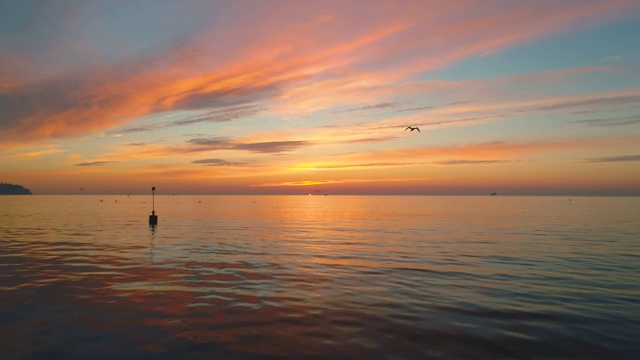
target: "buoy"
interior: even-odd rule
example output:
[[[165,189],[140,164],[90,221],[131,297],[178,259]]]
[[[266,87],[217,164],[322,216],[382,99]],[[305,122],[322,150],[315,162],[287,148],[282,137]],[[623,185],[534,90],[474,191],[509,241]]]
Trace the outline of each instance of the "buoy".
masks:
[[[149,225],[153,226],[157,225],[157,215],[155,215],[155,210],[154,195],[156,188],[154,187],[152,187],[152,213],[149,217]]]

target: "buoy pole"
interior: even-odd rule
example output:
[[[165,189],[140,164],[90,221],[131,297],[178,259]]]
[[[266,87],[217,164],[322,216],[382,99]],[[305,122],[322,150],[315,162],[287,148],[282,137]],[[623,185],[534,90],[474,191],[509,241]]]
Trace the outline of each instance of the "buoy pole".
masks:
[[[154,187],[152,187],[152,213],[149,217],[149,225],[153,226],[157,225],[157,215],[155,215],[155,206],[154,197],[156,188]]]

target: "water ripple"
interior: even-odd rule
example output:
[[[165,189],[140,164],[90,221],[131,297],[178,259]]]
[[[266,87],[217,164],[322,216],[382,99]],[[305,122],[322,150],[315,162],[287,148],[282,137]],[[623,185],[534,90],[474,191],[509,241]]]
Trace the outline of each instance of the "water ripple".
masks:
[[[339,359],[509,358],[632,358],[640,354],[637,267],[640,245],[636,240],[639,229],[637,200],[576,198],[570,207],[552,198],[318,197],[210,197],[204,206],[194,206],[192,197],[158,197],[158,209],[163,208],[158,228],[147,228],[144,217],[132,219],[147,211],[136,196],[119,199],[117,205],[101,203],[94,197],[36,197],[10,198],[0,206],[0,322],[3,340],[0,351],[4,358],[112,358],[115,350],[122,358]]]

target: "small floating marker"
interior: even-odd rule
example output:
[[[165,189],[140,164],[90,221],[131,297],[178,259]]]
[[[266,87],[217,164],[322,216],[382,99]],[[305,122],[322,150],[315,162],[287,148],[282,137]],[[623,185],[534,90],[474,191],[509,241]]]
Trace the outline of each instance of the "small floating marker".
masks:
[[[149,225],[153,226],[157,225],[157,215],[155,215],[155,211],[154,204],[155,206],[154,199],[154,195],[156,188],[154,187],[152,187],[152,213],[149,217]]]

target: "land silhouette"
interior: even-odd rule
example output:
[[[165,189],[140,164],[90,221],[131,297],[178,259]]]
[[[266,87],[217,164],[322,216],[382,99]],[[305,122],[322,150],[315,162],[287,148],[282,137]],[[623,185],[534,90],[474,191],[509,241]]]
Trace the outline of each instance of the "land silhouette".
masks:
[[[32,195],[32,192],[28,189],[20,185],[15,184],[3,183],[4,182],[0,183],[0,195]]]

